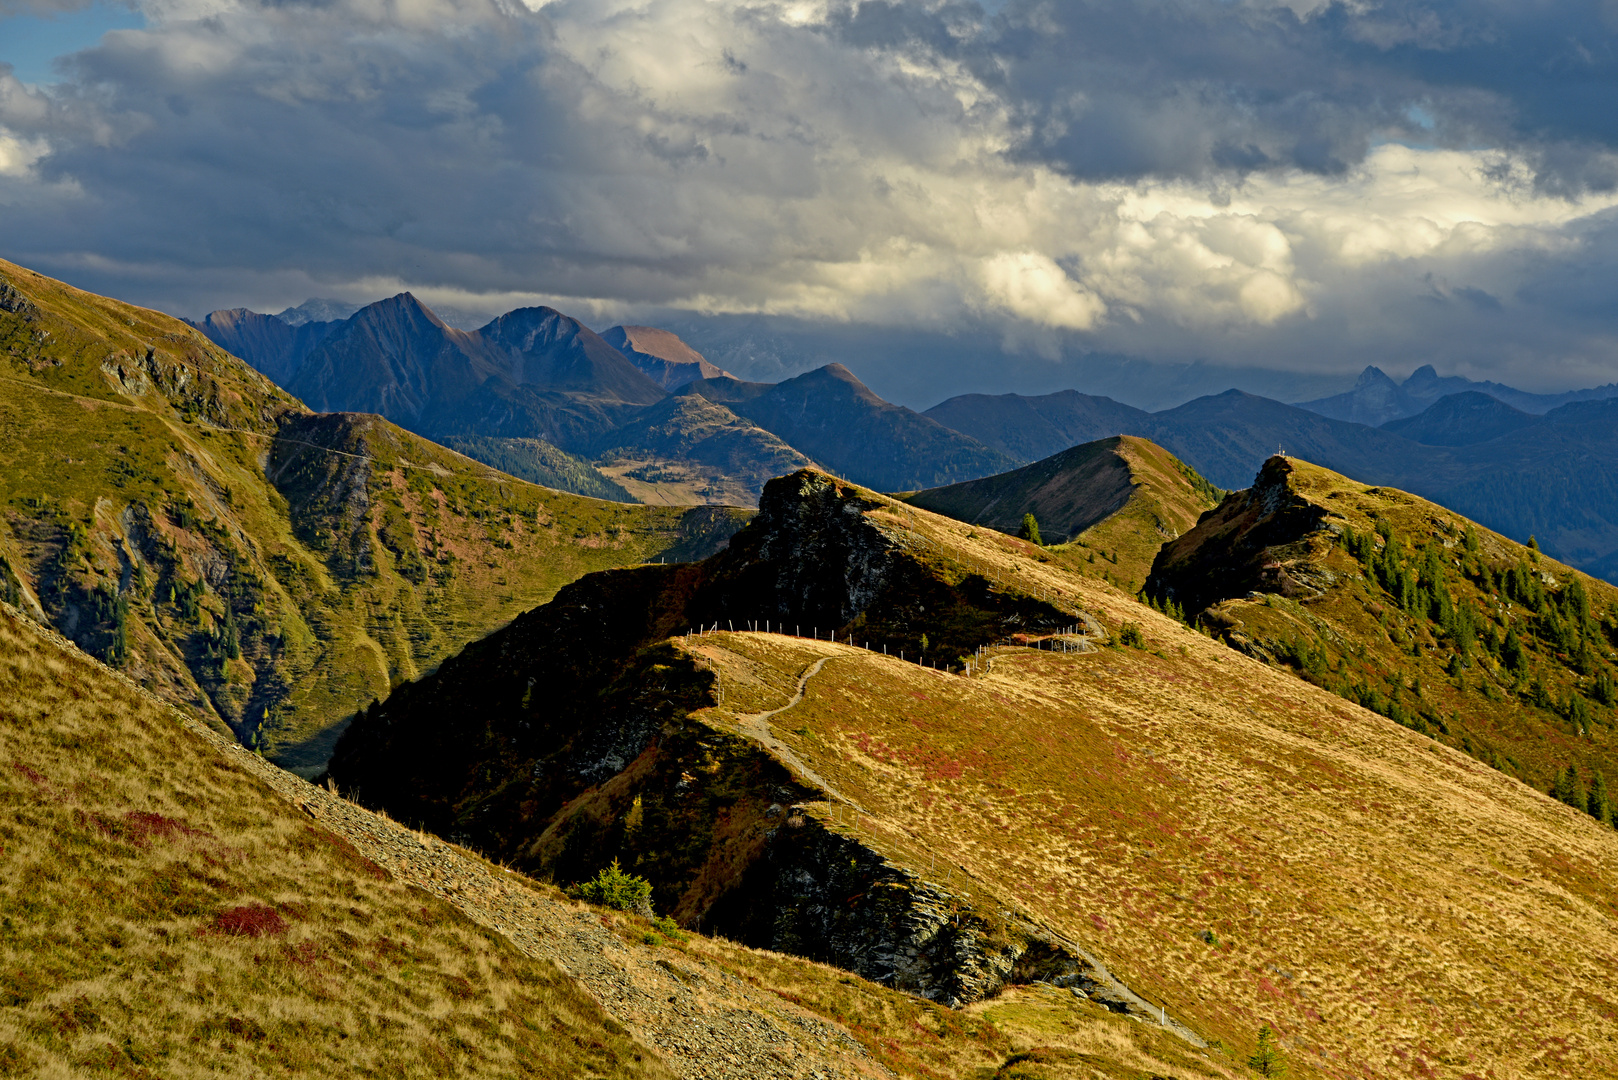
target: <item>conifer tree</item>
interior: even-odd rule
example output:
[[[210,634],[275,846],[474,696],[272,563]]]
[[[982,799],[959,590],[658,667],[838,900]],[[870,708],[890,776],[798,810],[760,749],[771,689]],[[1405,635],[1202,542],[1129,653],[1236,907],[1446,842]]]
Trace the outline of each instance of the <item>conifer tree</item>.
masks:
[[[1570,806],[1584,810],[1586,802],[1581,783],[1575,767],[1570,763],[1558,776],[1551,793],[1554,798]]]
[[[1249,1067],[1259,1076],[1271,1078],[1285,1076],[1287,1068],[1275,1043],[1274,1033],[1267,1024],[1260,1027],[1258,1034],[1258,1045],[1256,1051],[1248,1060]]]
[[[1032,512],[1027,512],[1024,516],[1019,534],[1020,538],[1024,539],[1037,546],[1043,546],[1037,521]]]
[[[1588,813],[1599,822],[1608,823],[1612,822],[1611,809],[1607,788],[1603,773],[1599,770],[1595,772],[1587,798],[1586,808]]]

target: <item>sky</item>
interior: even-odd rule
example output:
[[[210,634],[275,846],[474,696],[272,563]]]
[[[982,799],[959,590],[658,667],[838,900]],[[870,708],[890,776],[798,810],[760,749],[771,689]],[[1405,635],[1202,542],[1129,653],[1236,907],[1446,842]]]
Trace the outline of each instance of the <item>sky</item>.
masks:
[[[272,312],[314,296],[368,301],[408,289],[430,303],[475,313],[545,302],[600,328],[624,320],[674,325],[756,377],[848,355],[872,385],[924,406],[958,388],[1030,391],[1093,383],[1102,367],[1145,373],[1196,370],[1258,385],[1325,386],[1373,363],[1400,377],[1421,364],[1543,392],[1618,381],[1618,0],[1354,0],[1033,0],[852,3],[826,0],[150,0],[89,7],[71,0],[0,0],[0,256],[87,288],[187,316],[236,305]]]

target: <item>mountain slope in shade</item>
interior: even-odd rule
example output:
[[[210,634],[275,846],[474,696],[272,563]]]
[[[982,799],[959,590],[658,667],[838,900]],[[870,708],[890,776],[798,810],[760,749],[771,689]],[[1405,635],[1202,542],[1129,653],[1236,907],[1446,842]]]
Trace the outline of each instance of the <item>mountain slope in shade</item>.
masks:
[[[1149,595],[1176,599],[1188,616],[1255,658],[1296,669],[1305,678],[1495,765],[1546,791],[1569,763],[1587,780],[1597,772],[1618,778],[1618,683],[1618,590],[1469,521],[1452,510],[1390,487],[1369,487],[1298,459],[1276,457],[1267,462],[1252,488],[1231,494],[1188,533],[1162,546],[1146,588]]]
[[[305,361],[291,388],[318,410],[377,412],[413,431],[433,436],[536,437],[573,452],[610,428],[637,405],[660,399],[665,393],[618,352],[580,324],[547,308],[519,309],[474,332],[450,327],[408,292],[364,308],[334,330]]]
[[[474,333],[478,340],[514,383],[618,402],[645,405],[661,400],[666,392],[616,348],[577,321],[549,307],[522,308],[500,316]]]
[[[590,448],[607,474],[616,478],[645,502],[696,503],[755,507],[766,481],[812,465],[809,459],[774,435],[727,408],[696,394],[673,396],[647,408],[597,440]]]
[[[1140,430],[1148,413],[1104,397],[1096,397],[1069,390],[1041,396],[970,394],[948,399],[923,414],[1019,461],[1037,461],[1081,443]]]
[[[725,405],[826,466],[879,490],[913,490],[976,478],[1010,468],[1015,464],[1008,456],[912,410],[884,401],[839,364],[832,364],[759,391],[759,385],[724,379],[702,380],[684,388]]]
[[[1044,460],[1007,473],[903,496],[907,503],[971,524],[1016,534],[1026,513],[1034,514],[1046,545],[1072,544],[1103,556],[1103,569],[1127,590],[1138,589],[1144,582],[1160,545],[1194,527],[1200,515],[1216,506],[1221,493],[1182,462],[1150,441],[1131,436],[1117,436],[1073,447]]]
[[[243,309],[214,311],[199,322],[191,324],[221,347],[246,361],[278,384],[284,386],[291,382],[305,358],[341,322],[307,321],[291,324],[276,316],[260,314]]]
[[[593,466],[560,450],[541,439],[446,436],[442,444],[459,453],[517,478],[557,490],[612,501],[637,502],[623,487],[609,479]]]
[[[651,327],[619,325],[602,332],[601,337],[624,354],[627,358],[665,390],[673,391],[697,379],[729,377],[729,373],[711,363],[672,332]]]
[[[375,412],[413,430],[429,430],[452,406],[471,396],[485,381],[505,374],[490,358],[476,335],[450,328],[410,293],[404,293],[365,307],[334,330],[306,360],[289,389],[318,412]]]
[[[1119,1071],[1090,1060],[1042,1076],[1239,1074],[1259,1023],[1274,1027],[1299,1080],[1530,1073],[1554,1039],[1556,1075],[1609,1075],[1618,1065],[1618,1022],[1604,989],[1618,974],[1618,833],[1459,752],[1202,636],[1008,537],[949,520],[816,473],[772,482],[752,527],[705,565],[596,574],[379,704],[346,735],[333,771],[403,818],[445,830],[497,857],[567,879],[613,858],[653,881],[656,904],[748,943],[789,949],[939,1000],[970,1000],[964,1015],[993,1015],[995,990],[1009,981],[1058,998],[1068,985],[1186,1046],[1191,1065]],[[914,648],[953,664],[1017,626],[1026,645],[990,645],[971,678],[914,663]],[[1114,640],[1058,632],[1090,618]],[[739,630],[767,615],[788,634]],[[1139,648],[1116,643],[1126,622],[1141,633]]]
[[[1381,425],[1382,429],[1427,445],[1464,446],[1485,442],[1533,424],[1537,418],[1481,392],[1468,391],[1443,397],[1415,416],[1390,421]]]

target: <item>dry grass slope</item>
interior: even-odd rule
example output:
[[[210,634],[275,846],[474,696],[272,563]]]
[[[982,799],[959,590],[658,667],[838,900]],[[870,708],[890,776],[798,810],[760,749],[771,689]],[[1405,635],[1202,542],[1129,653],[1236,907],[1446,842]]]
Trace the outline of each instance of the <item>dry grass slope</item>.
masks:
[[[1105,586],[1031,559],[1011,541],[896,504],[870,511],[942,565],[982,567],[1002,583],[1093,612],[1113,631],[1127,620],[1143,627],[1145,646],[1074,655],[1012,647],[997,652],[991,674],[967,680],[846,646],[766,635],[718,633],[685,645],[721,672],[726,704],[697,715],[734,733],[738,714],[782,705],[786,689],[816,660],[828,659],[800,704],[772,720],[774,734],[868,815],[823,804],[811,812],[933,880],[975,890],[1095,950],[1126,983],[1241,1059],[1261,1022],[1277,1028],[1298,1077],[1618,1075],[1618,833],[1462,754],[1200,635]]]
[[[668,1072],[552,964],[523,956],[440,901],[394,878],[269,792],[264,785],[88,658],[64,651],[9,609],[0,611],[0,1014],[0,1074],[50,1077],[467,1076],[661,1077]]]
[[[1292,668],[1307,679],[1364,702],[1449,746],[1453,746],[1544,791],[1571,764],[1587,789],[1599,771],[1611,783],[1618,773],[1618,589],[1475,524],[1437,504],[1390,488],[1363,485],[1309,463],[1289,458],[1288,488],[1326,513],[1322,527],[1297,542],[1268,550],[1266,573],[1279,580],[1259,587],[1258,596],[1221,601],[1204,618],[1253,654]],[[1378,577],[1377,567],[1390,538],[1402,552],[1412,585],[1426,586],[1426,550],[1436,557],[1448,606],[1469,613],[1468,629],[1446,628],[1433,616],[1430,600],[1408,605]],[[1193,557],[1201,529],[1165,552],[1165,560]],[[1356,533],[1372,557],[1368,563],[1349,548],[1348,535]],[[1523,597],[1513,581],[1528,584],[1534,597]],[[1509,636],[1521,643],[1516,653],[1508,644]]]

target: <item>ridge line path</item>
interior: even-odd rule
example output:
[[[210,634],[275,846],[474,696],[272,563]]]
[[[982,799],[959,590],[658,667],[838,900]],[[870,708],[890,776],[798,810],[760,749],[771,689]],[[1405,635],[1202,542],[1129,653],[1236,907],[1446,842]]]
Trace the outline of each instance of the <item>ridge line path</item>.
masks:
[[[787,745],[770,732],[769,722],[771,718],[792,708],[802,701],[809,681],[813,676],[817,675],[832,657],[826,656],[815,661],[799,677],[794,694],[786,704],[775,709],[759,713],[741,715],[736,718],[738,730],[761,744],[805,778],[818,786],[829,795],[863,814],[869,814],[860,804],[846,795],[807,764]]]

